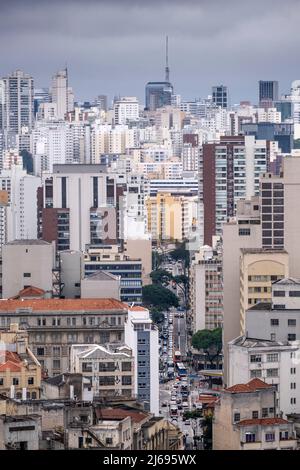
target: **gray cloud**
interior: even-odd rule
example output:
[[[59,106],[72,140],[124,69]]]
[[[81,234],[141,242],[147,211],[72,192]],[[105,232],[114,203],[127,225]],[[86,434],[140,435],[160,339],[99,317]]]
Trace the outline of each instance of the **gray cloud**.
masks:
[[[143,101],[145,83],[149,80],[162,79],[164,74],[164,38],[167,33],[170,39],[170,60],[171,76],[176,92],[187,98],[208,95],[213,84],[222,83],[229,85],[232,103],[244,99],[256,100],[258,79],[279,79],[282,92],[288,92],[291,80],[299,77],[297,60],[299,45],[298,25],[300,17],[300,2],[296,0],[255,0],[248,2],[237,0],[154,0],[150,1],[134,0],[66,0],[39,1],[1,0],[0,29],[1,55],[1,76],[16,68],[22,68],[33,75],[37,86],[47,86],[53,73],[67,62],[70,73],[70,81],[78,99],[91,99],[99,93],[136,95]]]

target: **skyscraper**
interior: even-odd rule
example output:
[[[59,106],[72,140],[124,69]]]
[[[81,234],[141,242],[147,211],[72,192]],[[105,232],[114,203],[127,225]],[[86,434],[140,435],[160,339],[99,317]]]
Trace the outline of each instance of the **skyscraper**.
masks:
[[[64,119],[65,115],[68,111],[72,111],[74,104],[74,98],[72,90],[68,85],[68,72],[67,67],[54,75],[52,79],[51,96],[52,94],[52,102],[57,104],[57,117],[60,119]]]
[[[269,107],[272,106],[273,102],[278,100],[278,81],[268,81],[260,80],[259,83],[259,104],[262,108],[269,104]]]
[[[212,86],[212,97],[213,103],[217,104],[216,105],[226,109],[228,106],[228,91],[227,86],[222,85]]]
[[[34,111],[34,82],[32,77],[19,70],[17,70],[3,79],[4,85],[4,122],[3,126],[6,130],[16,134],[21,132],[21,128],[25,126],[31,129],[33,125]]]

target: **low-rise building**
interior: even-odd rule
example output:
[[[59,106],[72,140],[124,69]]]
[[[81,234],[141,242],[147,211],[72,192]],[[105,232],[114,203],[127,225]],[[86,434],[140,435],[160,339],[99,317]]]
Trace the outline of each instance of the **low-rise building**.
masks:
[[[213,450],[295,450],[297,446],[297,442],[293,423],[277,416],[276,397],[276,389],[271,385],[267,384],[259,379],[253,379],[249,382],[236,384],[224,390],[221,394],[220,401],[216,404],[213,423]]]
[[[100,270],[92,273],[84,277],[81,281],[81,298],[112,298],[120,300],[120,284],[121,280],[120,276],[117,276],[105,271]]]

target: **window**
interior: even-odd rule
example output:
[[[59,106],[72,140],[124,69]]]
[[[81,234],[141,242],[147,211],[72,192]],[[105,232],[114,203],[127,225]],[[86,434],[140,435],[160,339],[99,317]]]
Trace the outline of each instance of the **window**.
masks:
[[[251,363],[256,362],[261,362],[261,355],[251,355],[250,357],[250,361]]]
[[[28,385],[34,385],[34,377],[29,377],[28,380]]]
[[[279,319],[271,319],[270,322],[271,326],[279,326]]]
[[[31,273],[23,273],[23,277],[29,278],[30,276],[31,278]]]
[[[267,354],[267,362],[277,362],[278,360],[278,353],[269,353],[271,354]]]
[[[269,409],[269,413],[272,414],[274,414],[275,410],[275,408],[271,407]]]
[[[234,413],[234,422],[239,422],[240,420],[240,413]]]
[[[92,363],[90,362],[86,362],[82,363],[82,372],[92,372]]]
[[[123,362],[122,365],[122,371],[131,371],[131,362]]]
[[[288,336],[288,341],[296,341],[296,334],[292,333],[289,333]]]
[[[111,445],[113,444],[113,439],[110,437],[106,437],[106,444]]]
[[[132,385],[132,380],[131,376],[123,376],[122,379],[122,385]]]
[[[262,376],[262,372],[260,368],[259,370],[251,370],[250,373],[250,377],[253,378],[260,378]]]
[[[296,404],[296,398],[291,398],[290,403],[293,404],[291,405]]]
[[[53,369],[60,369],[61,365],[60,367],[60,360],[56,359],[54,360],[53,361]]]
[[[256,437],[255,433],[249,433],[251,432],[245,434],[246,439],[246,443],[253,442],[255,442],[256,438]]]
[[[288,319],[288,326],[296,326],[296,319]]]
[[[250,229],[251,228],[243,228],[239,229],[239,235],[242,236],[249,236],[251,234]]]
[[[269,368],[271,369],[267,369],[267,377],[278,377],[278,369],[276,368]]]
[[[12,380],[12,384],[15,385],[19,385],[19,379],[17,378],[13,378]]]
[[[277,290],[279,291],[275,290],[273,294],[274,294],[274,297],[285,297],[285,291],[281,291]]]
[[[275,433],[266,433],[265,436],[265,441],[267,442],[271,442],[275,441]]]
[[[290,371],[291,374],[296,374],[296,368],[291,368]]]
[[[289,436],[289,435],[288,431],[280,431],[280,440],[288,440]]]
[[[53,349],[53,356],[57,356],[59,357],[61,353],[61,350],[59,346],[54,346]]]
[[[274,303],[273,308],[279,310],[284,310],[285,308],[285,304],[275,304]]]
[[[300,297],[300,290],[298,291],[289,291],[289,296],[292,297]]]
[[[252,411],[252,417],[253,419],[257,419],[259,415],[258,411]]]
[[[292,389],[296,389],[296,383],[294,382],[292,383],[290,383],[290,388]]]
[[[45,354],[45,351],[43,347],[38,347],[37,350],[37,355],[42,356],[46,355]]]
[[[271,341],[276,341],[276,334],[275,333],[271,333],[270,337]]]
[[[268,408],[262,408],[262,418],[264,418],[268,417]]]

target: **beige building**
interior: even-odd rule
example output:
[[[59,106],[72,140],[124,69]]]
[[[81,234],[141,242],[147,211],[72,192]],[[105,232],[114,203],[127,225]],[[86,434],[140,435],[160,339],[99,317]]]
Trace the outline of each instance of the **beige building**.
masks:
[[[25,399],[29,398],[36,399],[40,398],[41,384],[41,366],[40,364],[28,346],[28,333],[23,330],[19,330],[18,325],[11,323],[9,331],[0,331],[0,393],[12,398]]]
[[[269,249],[241,248],[240,253],[240,335],[245,334],[245,313],[248,308],[260,302],[267,303],[272,303],[272,283],[283,278],[288,277],[289,269],[289,257],[287,252],[283,250]]]
[[[252,200],[239,200],[237,204],[237,213],[236,218],[231,220],[223,225],[223,294],[224,316],[223,338],[224,352],[224,383],[228,384],[228,342],[239,336],[240,332],[240,248],[260,248],[262,235],[261,228],[258,196],[250,199]]]
[[[146,199],[146,203],[148,218],[148,230],[151,234],[153,240],[171,240],[182,241],[188,238],[191,231],[196,222],[196,205],[197,197],[181,196],[174,196],[169,193],[157,193],[157,196],[151,196]]]
[[[30,286],[34,286],[52,294],[53,288],[53,276],[52,271],[54,267],[55,255],[55,247],[53,244],[40,240],[23,239],[25,240],[15,240],[6,244],[2,248],[2,297],[5,299],[15,296],[22,290]]]
[[[85,277],[81,281],[81,298],[112,298],[120,300],[120,276],[116,276],[108,272],[102,271],[99,270]]]
[[[257,378],[247,383],[238,384],[224,390],[221,394],[219,402],[216,403],[213,424],[213,450],[295,450],[297,446],[297,442],[293,423],[279,417],[274,406],[276,389]]]
[[[290,276],[297,278],[300,278],[300,252],[299,248],[300,230],[300,214],[299,210],[300,190],[300,155],[284,156],[283,164],[284,200],[284,246],[290,256]]]

